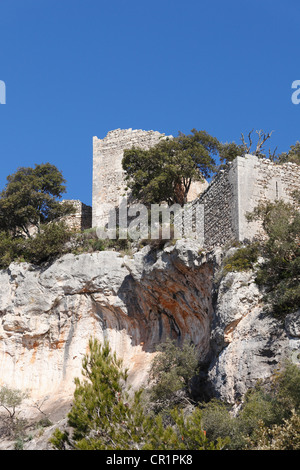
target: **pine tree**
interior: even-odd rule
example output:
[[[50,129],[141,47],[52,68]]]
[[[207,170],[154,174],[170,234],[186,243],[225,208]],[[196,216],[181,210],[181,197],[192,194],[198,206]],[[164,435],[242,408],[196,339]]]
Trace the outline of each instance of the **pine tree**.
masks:
[[[111,352],[108,341],[102,345],[96,340],[89,340],[90,353],[83,358],[83,370],[84,380],[75,379],[76,388],[75,388],[73,405],[68,417],[68,423],[74,430],[71,440],[67,435],[63,435],[58,431],[52,442],[57,448],[62,446],[61,441],[65,439],[72,448],[83,450],[117,450],[140,449],[151,429],[151,419],[144,414],[141,403],[141,391],[135,392],[131,397],[126,389],[127,371],[122,368],[122,360],[116,358],[116,354]]]
[[[56,449],[97,450],[144,450],[149,449],[162,450],[166,449],[215,450],[221,449],[224,445],[223,441],[211,442],[206,438],[201,426],[201,410],[195,409],[188,417],[184,416],[183,411],[174,409],[171,414],[173,421],[172,425],[164,425],[161,415],[150,414],[144,409],[142,399],[142,390],[130,394],[126,388],[127,371],[122,368],[122,360],[116,358],[116,354],[111,352],[108,341],[102,345],[96,340],[90,340],[89,344],[90,352],[83,359],[83,380],[75,379],[76,388],[74,394],[74,400],[72,408],[68,415],[68,423],[73,429],[72,436],[58,429],[54,433],[51,439],[51,443]]]

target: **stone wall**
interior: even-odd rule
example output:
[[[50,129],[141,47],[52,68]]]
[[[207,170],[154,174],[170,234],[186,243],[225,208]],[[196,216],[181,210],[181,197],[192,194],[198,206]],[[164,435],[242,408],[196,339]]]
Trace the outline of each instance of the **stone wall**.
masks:
[[[148,131],[136,129],[118,129],[110,131],[104,139],[93,138],[93,212],[92,223],[93,227],[99,227],[103,228],[107,222],[109,217],[109,207],[118,207],[120,202],[120,198],[127,197],[129,200],[130,196],[124,177],[124,171],[122,167],[122,163],[123,153],[125,149],[129,149],[135,146],[147,150],[156,145],[161,139],[166,137],[173,138],[173,136],[166,136],[157,131],[152,130]],[[208,184],[206,180],[192,182],[189,192],[187,196],[188,201],[192,201],[207,188]]]
[[[249,154],[242,157],[238,157],[225,169],[220,171],[207,187],[207,182],[201,183],[194,183],[187,200],[192,202],[193,206],[201,204],[203,208],[203,229],[199,231],[204,234],[204,243],[208,248],[226,244],[234,240],[242,241],[251,240],[261,233],[261,227],[257,222],[247,223],[246,214],[251,211],[262,201],[281,199],[291,201],[291,194],[293,190],[300,189],[300,166],[290,163],[278,165],[267,159],[261,159]],[[109,132],[104,139],[93,138],[93,195],[92,226],[103,228],[109,219],[109,212],[113,207],[118,207],[122,198],[127,197],[130,201],[130,195],[126,186],[122,166],[123,150],[136,146],[144,149],[148,149],[157,144],[166,135],[156,131],[147,131],[135,129],[117,129]]]
[[[125,149],[129,149],[135,146],[142,148],[146,150],[157,144],[166,135],[156,131],[149,131],[134,129],[118,129],[108,132],[107,136],[103,139],[93,138],[93,212],[92,221],[93,227],[103,227],[107,221],[109,210],[107,205],[114,207],[119,206],[119,197],[129,196],[124,179],[124,171],[122,167],[122,163],[123,153]]]
[[[273,201],[281,199],[287,202],[292,202],[292,192],[296,190],[300,190],[300,166],[292,163],[288,163],[281,165],[276,164],[267,159],[262,159],[247,154],[245,158],[239,157],[233,163],[237,176],[236,186],[238,198],[237,197],[238,236],[238,240],[252,239],[261,232],[261,226],[257,222],[249,223],[246,219],[246,213],[252,211],[260,202]]]
[[[234,179],[235,173],[231,167],[219,172],[208,187],[198,199],[194,201],[193,205],[200,204],[204,206],[203,214],[204,214],[203,222],[204,244],[208,247],[213,247],[223,245],[229,241],[235,239],[237,235],[237,223],[235,215],[235,206],[236,204]]]
[[[75,212],[62,218],[67,225],[69,227],[76,230],[84,230],[88,229],[92,227],[92,207],[87,205],[83,203],[79,200],[69,200],[65,202],[72,203],[75,209]]]
[[[279,165],[274,163],[267,159],[261,159],[251,154],[244,157],[237,157],[228,167],[217,174],[207,189],[193,204],[202,204],[204,208],[204,242],[207,247],[213,247],[225,244],[234,240],[240,241],[251,240],[262,235],[262,228],[259,222],[248,222],[246,218],[247,213],[251,212],[260,202],[273,201],[281,199],[287,202],[292,202],[292,192],[300,189],[300,166],[290,163]]]

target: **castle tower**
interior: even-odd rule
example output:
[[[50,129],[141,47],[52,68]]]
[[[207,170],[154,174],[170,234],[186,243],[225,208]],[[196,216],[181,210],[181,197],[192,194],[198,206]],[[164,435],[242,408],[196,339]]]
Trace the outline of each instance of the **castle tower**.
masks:
[[[107,136],[103,139],[93,138],[93,200],[92,204],[93,208],[92,223],[93,227],[104,227],[108,219],[108,204],[114,207],[119,206],[119,198],[127,195],[126,184],[124,178],[124,171],[122,167],[122,163],[123,153],[125,149],[129,149],[134,146],[142,148],[146,150],[156,145],[160,139],[166,136],[157,131],[135,130],[131,129],[118,129],[108,132]]]
[[[120,198],[128,196],[122,163],[123,153],[125,149],[129,149],[135,146],[147,150],[156,145],[161,139],[166,137],[173,138],[173,136],[167,136],[157,131],[149,130],[129,129],[117,129],[109,132],[105,138],[101,139],[97,137],[93,137],[93,203],[92,226],[103,228],[108,221],[109,213],[109,209],[107,205],[111,207],[119,207]],[[188,201],[194,200],[201,193],[206,189],[208,185],[207,181],[196,181],[191,184],[190,190],[187,197]]]

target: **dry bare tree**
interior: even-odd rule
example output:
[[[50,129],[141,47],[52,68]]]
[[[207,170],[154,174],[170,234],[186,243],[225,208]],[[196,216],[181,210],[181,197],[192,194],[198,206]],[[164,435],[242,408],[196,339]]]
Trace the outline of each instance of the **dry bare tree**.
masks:
[[[254,131],[254,129],[252,129],[248,134],[248,143],[246,142],[245,137],[243,133],[241,135],[241,140],[243,145],[245,149],[245,153],[252,154],[258,156],[262,156],[263,154],[264,145],[269,138],[270,140],[271,134],[272,136],[273,131],[267,133],[262,130],[256,130],[256,135],[257,133],[258,139],[256,145],[255,151],[252,151],[253,140],[252,135]],[[272,159],[276,158],[275,157],[276,148],[272,154],[271,154],[269,149],[269,155],[271,159]]]

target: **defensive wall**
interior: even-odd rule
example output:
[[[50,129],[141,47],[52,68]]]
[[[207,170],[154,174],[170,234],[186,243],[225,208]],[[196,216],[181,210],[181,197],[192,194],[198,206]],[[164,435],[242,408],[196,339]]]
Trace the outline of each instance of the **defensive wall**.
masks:
[[[210,183],[197,183],[191,189],[189,199],[193,207],[201,205],[203,209],[201,222],[205,246],[212,247],[225,244],[234,240],[242,241],[255,239],[261,232],[261,225],[257,222],[248,222],[245,215],[250,212],[261,202],[282,199],[288,202],[293,202],[292,195],[293,191],[300,190],[300,166],[290,163],[279,165],[267,159],[263,159],[252,155],[246,155],[237,158],[224,169],[219,171]],[[117,208],[124,197],[130,198],[130,194],[126,184],[122,167],[123,150],[134,146],[147,149],[157,144],[166,135],[159,132],[128,129],[118,129],[109,132],[104,139],[93,138],[93,184],[92,227],[104,227],[108,220],[109,214],[108,206]]]

